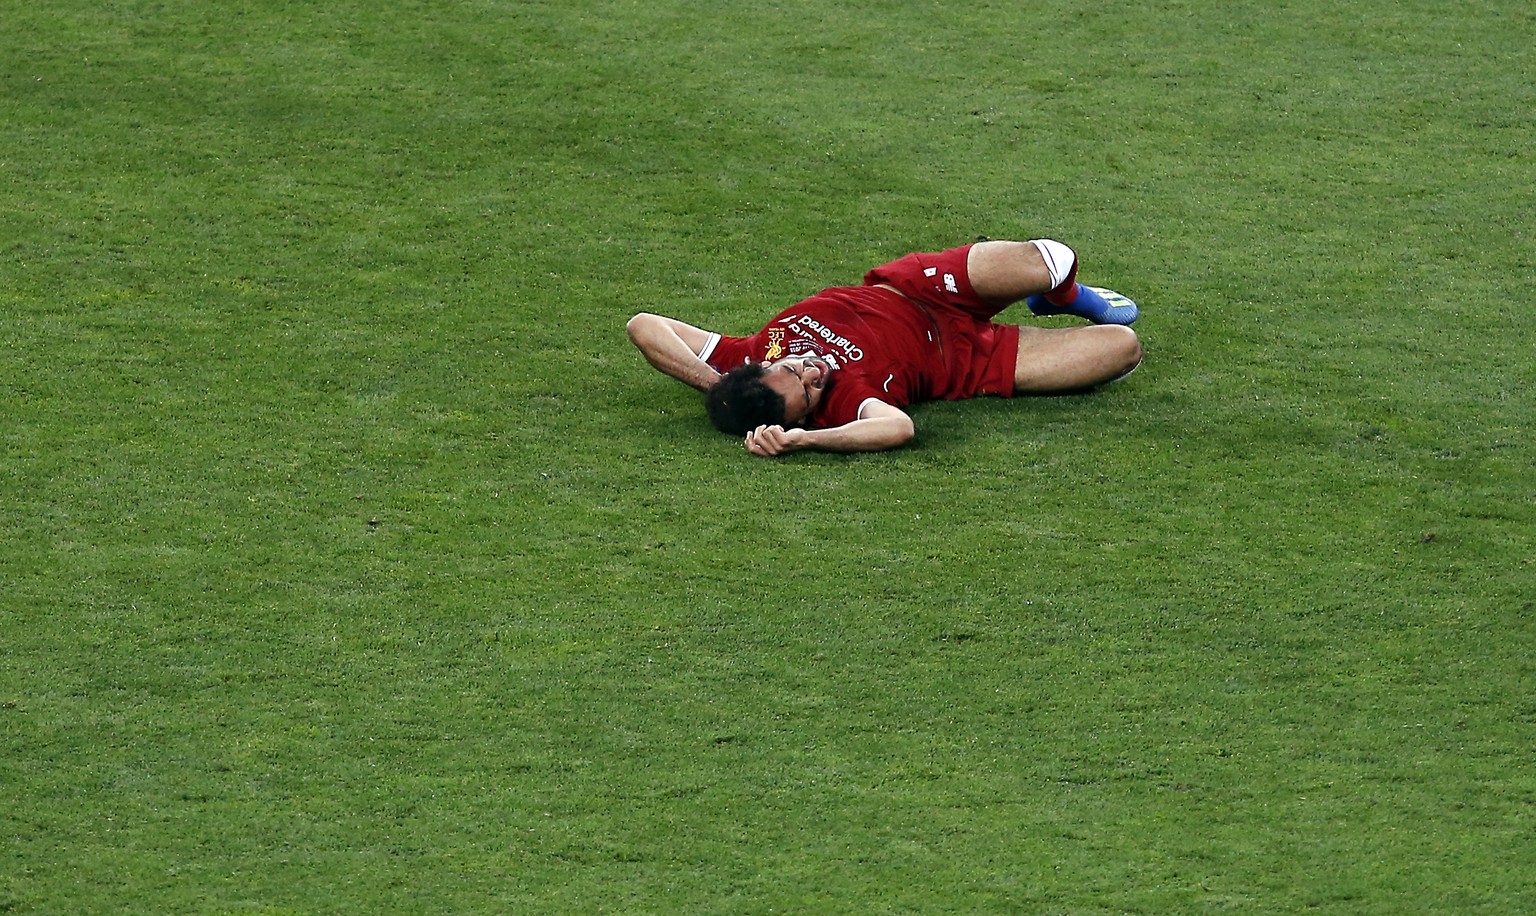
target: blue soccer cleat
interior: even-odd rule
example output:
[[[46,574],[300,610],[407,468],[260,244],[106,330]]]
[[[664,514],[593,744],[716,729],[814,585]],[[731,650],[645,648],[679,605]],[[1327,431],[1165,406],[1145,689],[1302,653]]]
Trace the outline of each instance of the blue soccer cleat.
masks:
[[[1096,324],[1108,324],[1129,325],[1139,318],[1139,309],[1134,302],[1120,294],[1111,290],[1078,284],[1076,299],[1069,305],[1057,305],[1050,303],[1042,293],[1030,297],[1025,301],[1033,314],[1044,316],[1068,314],[1084,318]]]

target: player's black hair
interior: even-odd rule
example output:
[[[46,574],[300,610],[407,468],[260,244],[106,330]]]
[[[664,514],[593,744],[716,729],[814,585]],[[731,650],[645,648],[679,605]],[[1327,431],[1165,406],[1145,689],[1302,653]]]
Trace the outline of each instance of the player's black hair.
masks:
[[[762,381],[765,370],[761,364],[747,363],[728,371],[705,395],[706,411],[713,425],[724,433],[741,436],[762,425],[783,425],[785,418],[785,398]]]

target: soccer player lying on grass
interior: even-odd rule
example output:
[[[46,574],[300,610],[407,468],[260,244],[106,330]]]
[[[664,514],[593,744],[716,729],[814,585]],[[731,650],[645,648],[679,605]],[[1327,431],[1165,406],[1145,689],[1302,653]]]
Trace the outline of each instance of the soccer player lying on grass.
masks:
[[[757,333],[744,337],[723,336],[665,316],[641,312],[627,323],[628,336],[655,368],[705,393],[706,410],[715,427],[741,437],[752,454],[772,457],[804,449],[844,452],[884,450],[910,442],[915,426],[903,408],[927,400],[1051,393],[1086,389],[1128,375],[1143,359],[1139,338],[1128,326],[1138,315],[1137,305],[1117,293],[1076,283],[1076,252],[1058,241],[983,241],[938,253],[913,253],[868,272],[862,286],[829,288],[778,314]],[[1072,314],[1094,324],[1067,328],[1018,327],[990,321],[1005,308],[1022,299],[1036,315]]]

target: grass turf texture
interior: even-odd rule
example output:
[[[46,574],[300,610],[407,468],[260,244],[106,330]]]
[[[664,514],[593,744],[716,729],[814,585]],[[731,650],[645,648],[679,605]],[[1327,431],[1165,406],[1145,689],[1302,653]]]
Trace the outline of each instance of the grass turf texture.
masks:
[[[891,3],[41,3],[9,5],[0,68],[0,484],[0,788],[0,912],[544,911],[1511,912],[1536,909],[1531,347],[1534,14],[1525,2],[1169,3],[1141,6]],[[759,461],[708,430],[694,395],[648,370],[623,340],[622,321],[644,307],[738,334],[787,303],[904,252],[978,236],[1057,236],[1085,254],[1084,279],[1138,298],[1149,363],[1128,381],[1091,396],[920,407],[918,444],[894,454]]]

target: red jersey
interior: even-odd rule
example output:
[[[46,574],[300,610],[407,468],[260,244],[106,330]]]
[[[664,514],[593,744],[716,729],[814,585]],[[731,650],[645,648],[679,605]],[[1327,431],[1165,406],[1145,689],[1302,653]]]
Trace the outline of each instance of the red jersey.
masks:
[[[824,394],[806,425],[828,429],[854,421],[871,399],[900,408],[931,399],[961,399],[984,395],[1012,396],[1019,328],[988,321],[1000,308],[982,301],[971,288],[965,268],[970,245],[935,254],[913,254],[868,272],[862,286],[828,288],[778,314],[758,332],[746,337],[713,337],[700,355],[716,371],[725,372],[747,361],[775,361],[786,357],[817,356],[832,368]]]

